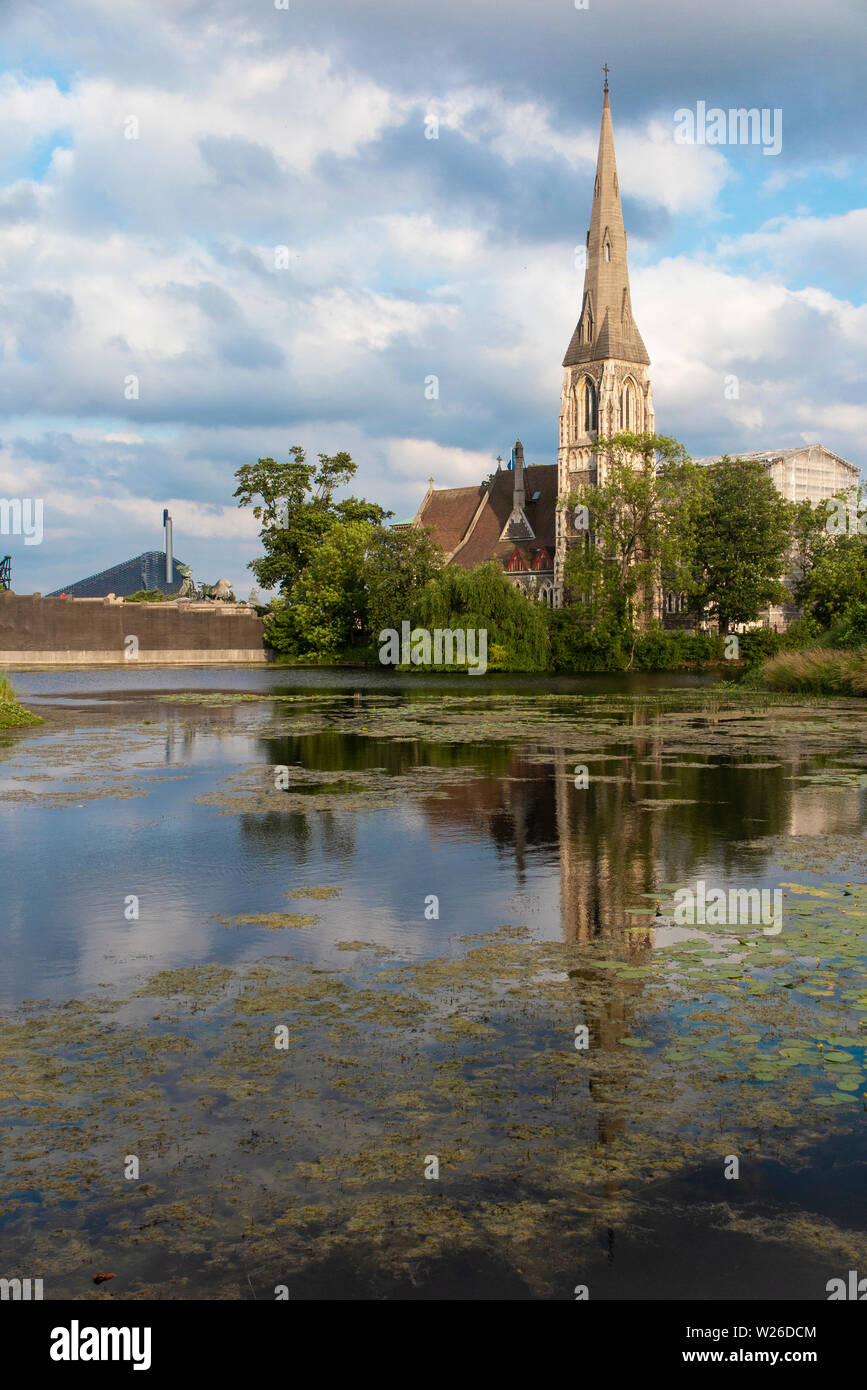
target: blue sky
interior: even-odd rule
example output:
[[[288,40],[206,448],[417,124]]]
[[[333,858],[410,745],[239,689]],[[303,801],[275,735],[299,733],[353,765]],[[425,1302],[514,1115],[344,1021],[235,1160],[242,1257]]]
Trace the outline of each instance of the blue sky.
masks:
[[[432,474],[439,486],[476,483],[520,434],[530,462],[554,462],[562,358],[577,317],[582,277],[573,257],[587,230],[600,111],[602,64],[607,61],[637,323],[650,352],[658,428],[683,440],[694,456],[820,441],[862,467],[867,461],[865,254],[867,227],[862,75],[867,13],[860,0],[736,0],[712,8],[681,0],[519,0],[329,0],[291,0],[287,11],[260,0],[29,0],[0,8],[0,294],[0,495],[44,498],[46,538],[38,548],[9,537],[18,591],[49,590],[161,543],[162,506],[173,510],[176,552],[207,582],[225,574],[246,595],[256,525],[231,502],[236,467],[302,443],[311,454],[349,449],[360,466],[354,490],[411,516]],[[698,104],[782,111],[782,150],[774,156],[753,145],[678,145],[674,113]],[[424,398],[429,374],[439,377],[439,399]],[[439,119],[439,139],[425,139],[426,116]],[[736,374],[740,396],[727,400],[723,381]],[[139,399],[124,399],[129,375],[139,378]],[[288,247],[288,266],[276,267],[278,246]]]

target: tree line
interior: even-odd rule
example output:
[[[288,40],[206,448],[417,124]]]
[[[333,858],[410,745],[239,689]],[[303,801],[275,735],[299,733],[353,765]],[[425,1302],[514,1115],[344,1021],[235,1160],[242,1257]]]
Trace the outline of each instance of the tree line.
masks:
[[[294,445],[285,463],[266,458],[237,469],[235,498],[261,521],[262,554],[249,564],[261,588],[276,592],[265,614],[267,642],[283,657],[310,661],[375,661],[380,632],[406,621],[420,627],[487,628],[495,668],[518,670],[606,670],[632,665],[658,667],[714,659],[730,629],[754,622],[767,606],[794,599],[804,614],[786,636],[788,643],[806,642],[832,630],[850,644],[867,642],[867,517],[857,518],[857,499],[795,504],[784,499],[759,461],[725,457],[710,467],[695,464],[678,441],[664,435],[624,433],[597,442],[601,480],[559,500],[572,536],[564,575],[571,602],[555,613],[520,593],[496,562],[469,569],[444,565],[444,556],[429,529],[387,525],[392,513],[365,498],[334,496],[354,478],[358,466],[346,452],[309,461],[303,448]],[[680,606],[706,633],[664,632],[657,618],[661,590],[678,594]],[[769,645],[753,639],[752,650],[765,651]]]

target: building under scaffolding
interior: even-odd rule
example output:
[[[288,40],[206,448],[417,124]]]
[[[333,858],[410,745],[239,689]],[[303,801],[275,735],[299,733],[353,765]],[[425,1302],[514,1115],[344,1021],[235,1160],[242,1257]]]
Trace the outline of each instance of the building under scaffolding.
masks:
[[[796,448],[748,452],[732,451],[730,457],[757,461],[763,464],[780,494],[788,501],[797,502],[807,500],[815,504],[841,493],[847,493],[858,486],[860,476],[857,467],[818,443]],[[722,455],[695,460],[705,466],[715,463]]]

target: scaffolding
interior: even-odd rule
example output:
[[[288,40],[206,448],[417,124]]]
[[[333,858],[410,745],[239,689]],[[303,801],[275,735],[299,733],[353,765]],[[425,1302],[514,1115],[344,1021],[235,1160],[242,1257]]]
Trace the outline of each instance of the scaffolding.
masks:
[[[0,562],[0,591],[6,591],[11,589],[11,555],[5,555]]]

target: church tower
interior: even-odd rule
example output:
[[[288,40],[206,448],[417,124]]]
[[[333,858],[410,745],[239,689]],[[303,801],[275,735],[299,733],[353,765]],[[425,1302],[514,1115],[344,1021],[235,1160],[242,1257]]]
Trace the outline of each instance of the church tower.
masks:
[[[654,431],[654,414],[649,371],[650,359],[632,315],[627,262],[627,250],[615,156],[606,65],[602,117],[590,225],[586,241],[586,267],[580,315],[563,361],[564,374],[559,422],[558,497],[567,498],[579,485],[605,481],[606,457],[591,452],[596,439],[625,431],[640,433]],[[555,604],[562,607],[565,557],[569,541],[577,538],[568,508],[558,508],[555,566]]]

